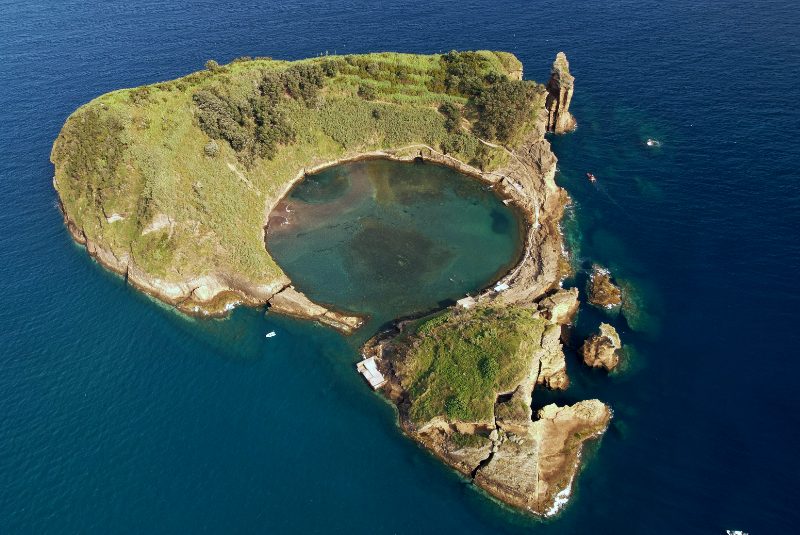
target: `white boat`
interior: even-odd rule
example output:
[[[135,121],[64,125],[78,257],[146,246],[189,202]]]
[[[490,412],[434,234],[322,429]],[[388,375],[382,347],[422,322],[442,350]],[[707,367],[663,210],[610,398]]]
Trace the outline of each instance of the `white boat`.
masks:
[[[264,336],[267,338],[271,338],[276,336],[276,332],[275,331],[271,331]]]

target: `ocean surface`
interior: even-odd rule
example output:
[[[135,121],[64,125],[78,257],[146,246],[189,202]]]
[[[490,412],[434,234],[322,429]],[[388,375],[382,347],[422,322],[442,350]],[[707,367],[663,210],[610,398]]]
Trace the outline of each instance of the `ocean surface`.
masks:
[[[298,289],[316,301],[366,317],[369,321],[352,340],[356,345],[396,319],[440,309],[469,293],[474,294],[504,276],[519,260],[522,254],[525,230],[522,214],[504,204],[489,186],[444,166],[418,162],[406,163],[374,159],[336,166],[306,178],[273,210],[267,232],[267,249]]]
[[[0,432],[0,533],[582,533],[711,534],[737,528],[757,534],[798,532],[800,522],[797,443],[800,426],[800,362],[796,350],[800,214],[800,9],[790,0],[664,0],[441,2],[293,1],[173,2],[0,1]],[[573,197],[563,225],[580,287],[593,261],[608,265],[634,296],[626,318],[583,309],[576,324],[576,340],[605,320],[616,325],[629,349],[626,372],[610,378],[583,368],[573,353],[568,354],[572,386],[565,394],[536,397],[536,404],[598,397],[615,408],[614,422],[604,438],[586,451],[572,501],[559,517],[544,523],[498,507],[399,433],[392,408],[369,390],[354,372],[354,343],[323,327],[243,309],[223,321],[188,320],[131,289],[95,264],[68,236],[56,207],[48,151],[66,117],[81,104],[109,90],[170,79],[199,69],[209,57],[224,63],[242,54],[292,59],[320,54],[380,51],[434,52],[481,48],[513,51],[524,62],[526,78],[544,81],[557,51],[567,52],[577,84],[572,108],[580,126],[575,133],[552,140],[561,168],[557,180]],[[587,170],[599,177],[596,186],[584,180]],[[648,137],[661,141],[661,147],[646,147]]]

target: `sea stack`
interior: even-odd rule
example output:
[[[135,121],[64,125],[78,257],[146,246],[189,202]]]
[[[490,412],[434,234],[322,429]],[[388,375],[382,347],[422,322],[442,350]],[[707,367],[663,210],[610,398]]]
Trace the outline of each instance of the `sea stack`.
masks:
[[[611,272],[607,269],[601,266],[594,264],[587,289],[589,303],[595,306],[608,309],[620,306],[622,303],[622,293],[620,288],[613,282]]]
[[[558,134],[562,134],[574,130],[576,126],[575,118],[568,112],[574,88],[574,79],[569,70],[569,64],[564,52],[559,52],[553,64],[550,79],[547,85],[548,95],[546,101],[546,107],[549,112],[547,130]]]
[[[596,368],[603,368],[609,372],[614,370],[619,364],[619,359],[618,350],[622,348],[621,340],[615,328],[609,324],[603,323],[600,326],[600,333],[592,336],[585,341],[581,349],[585,365]]]

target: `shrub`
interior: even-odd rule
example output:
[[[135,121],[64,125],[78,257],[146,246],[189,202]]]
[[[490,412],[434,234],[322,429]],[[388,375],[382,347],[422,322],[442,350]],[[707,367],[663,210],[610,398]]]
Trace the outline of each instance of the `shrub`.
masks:
[[[361,84],[358,89],[358,96],[367,100],[374,100],[377,96],[377,92],[375,88],[371,85]]]
[[[449,135],[441,142],[440,147],[445,154],[460,154],[464,160],[469,161],[473,159],[478,154],[480,142],[475,137],[462,132],[458,132]]]
[[[484,379],[489,381],[493,381],[497,375],[499,370],[499,365],[496,359],[488,356],[481,359],[478,364],[478,368],[481,375]]]
[[[133,104],[137,106],[148,103],[150,99],[150,88],[146,86],[142,86],[131,91],[130,95],[130,99]]]
[[[532,104],[536,93],[534,84],[522,81],[514,81],[503,78],[495,83],[487,86],[478,94],[473,97],[470,102],[479,115],[474,130],[479,136],[504,142],[510,141],[519,129],[531,115]]]
[[[219,152],[219,145],[213,139],[206,144],[204,148],[204,152],[207,156],[212,158],[217,156]]]
[[[205,62],[205,68],[210,71],[216,71],[220,69],[220,66],[218,62],[212,59],[210,59]]]
[[[460,129],[461,115],[461,109],[451,102],[446,102],[439,107],[439,112],[443,114],[446,118],[445,123],[445,129],[449,132],[453,133]]]
[[[464,402],[459,398],[455,396],[449,396],[445,402],[444,407],[446,415],[451,419],[456,420],[464,418],[467,414],[466,408]]]
[[[327,59],[321,63],[321,67],[324,74],[328,77],[333,77],[337,75],[340,69],[341,62],[339,60]]]

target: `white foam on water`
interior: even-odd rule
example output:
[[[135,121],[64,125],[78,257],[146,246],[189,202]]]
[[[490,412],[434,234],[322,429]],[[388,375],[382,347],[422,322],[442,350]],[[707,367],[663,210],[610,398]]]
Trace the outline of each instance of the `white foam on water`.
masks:
[[[553,504],[549,510],[545,514],[546,517],[550,517],[558,513],[563,506],[568,503],[571,493],[572,480],[570,481],[566,488],[565,488],[557,494],[555,495],[554,499]]]

